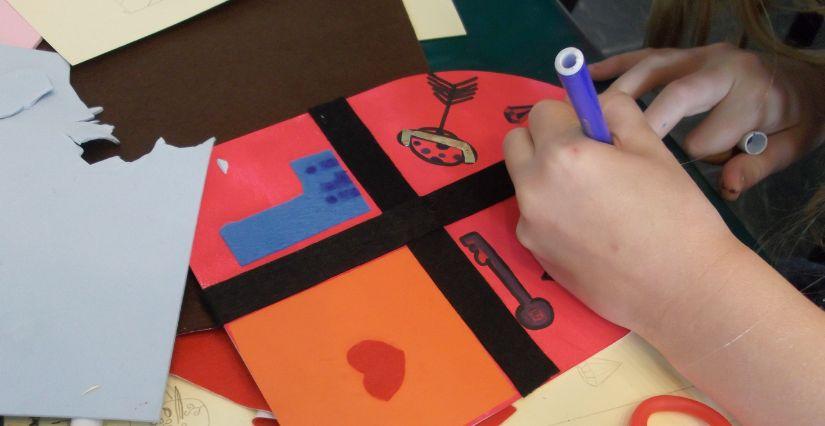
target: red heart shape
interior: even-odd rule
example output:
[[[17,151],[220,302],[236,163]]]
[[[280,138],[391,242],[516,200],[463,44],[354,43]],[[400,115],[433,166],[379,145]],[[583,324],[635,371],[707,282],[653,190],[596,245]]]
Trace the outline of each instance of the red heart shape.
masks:
[[[381,341],[371,340],[364,340],[351,347],[347,354],[347,361],[355,369],[363,374],[363,385],[366,391],[374,397],[388,402],[400,388],[403,382],[405,374],[405,352]]]

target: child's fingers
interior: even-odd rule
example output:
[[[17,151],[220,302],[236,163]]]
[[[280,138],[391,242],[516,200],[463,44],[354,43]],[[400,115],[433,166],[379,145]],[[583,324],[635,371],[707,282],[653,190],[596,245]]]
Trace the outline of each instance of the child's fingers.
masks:
[[[734,87],[712,110],[708,116],[686,136],[683,147],[692,158],[699,158],[723,152],[734,147],[745,133],[755,130],[759,130],[769,134],[781,130],[780,121],[773,124],[765,125],[758,110],[760,104],[759,93],[740,93],[748,88],[738,89]]]
[[[529,116],[528,122],[529,132],[534,144],[534,148],[538,151],[544,148],[557,146],[566,142],[570,139],[569,135],[573,129],[579,128],[580,124],[573,109],[570,104],[564,102],[551,100],[543,100],[533,106]]]
[[[621,92],[609,91],[601,95],[600,99],[607,124],[613,136],[613,142],[616,147],[624,151],[633,152],[639,154],[673,158],[650,127],[644,115],[633,98]]]
[[[637,64],[622,75],[611,85],[610,89],[624,92],[632,97],[637,98],[657,87],[662,86],[697,70],[702,64],[696,60],[696,56],[688,51],[672,49],[666,49],[656,51],[643,59]]]
[[[799,125],[791,128],[769,136],[769,142],[765,151],[758,155],[749,155],[745,153],[740,153],[729,160],[723,168],[721,178],[722,196],[728,200],[736,200],[740,194],[773,173],[783,169],[789,165],[801,155],[803,148],[804,132]]]
[[[534,147],[532,139],[529,132],[526,128],[520,127],[512,130],[506,135],[503,145],[505,164],[511,175],[517,174],[524,166],[530,162],[534,155]]]
[[[710,110],[724,98],[733,86],[734,78],[718,69],[706,69],[686,76],[673,81],[664,88],[645,111],[648,122],[659,137],[663,137],[673,129],[680,121],[686,117],[705,112]]]
[[[653,49],[643,49],[612,56],[601,61],[589,65],[588,69],[593,79],[598,81],[612,79],[624,73],[653,52]]]

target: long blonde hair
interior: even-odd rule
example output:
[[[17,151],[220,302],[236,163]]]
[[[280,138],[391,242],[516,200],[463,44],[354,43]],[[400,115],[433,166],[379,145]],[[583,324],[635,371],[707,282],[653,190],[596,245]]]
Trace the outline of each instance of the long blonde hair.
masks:
[[[820,67],[825,66],[825,52],[811,49],[800,49],[790,46],[778,38],[771,23],[770,14],[771,10],[779,10],[825,14],[825,0],[790,0],[781,5],[769,0],[653,0],[646,33],[646,44],[651,47],[679,47],[700,46],[708,43],[713,15],[723,7],[728,7],[727,13],[737,17],[740,25],[730,41],[743,48],[747,46],[758,48],[769,54],[787,57]],[[807,242],[806,246],[825,246],[825,186],[820,186],[801,211],[785,219],[780,229],[759,240],[770,257],[780,257],[794,254],[801,240]]]
[[[741,25],[733,41],[741,47],[752,43],[764,50],[817,65],[825,65],[825,54],[819,50],[799,49],[785,44],[776,35],[770,20],[770,10],[778,10],[821,13],[825,12],[825,3],[821,0],[804,0],[786,1],[787,5],[780,5],[769,0],[653,0],[647,28],[646,44],[651,47],[678,47],[703,45],[707,43],[713,14],[723,7],[728,7],[731,13],[736,16]]]

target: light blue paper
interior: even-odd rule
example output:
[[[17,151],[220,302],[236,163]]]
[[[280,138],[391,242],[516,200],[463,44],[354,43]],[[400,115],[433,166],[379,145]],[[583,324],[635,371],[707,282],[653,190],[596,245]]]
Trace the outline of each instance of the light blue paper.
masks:
[[[69,84],[69,65],[55,53],[0,46],[0,87],[21,87],[20,94],[2,102],[26,106],[0,121],[0,318],[0,415],[120,419],[134,421],[155,421],[159,418],[202,189],[212,141],[190,148],[174,148],[160,139],[151,153],[129,164],[116,157],[89,166],[81,157],[80,143],[99,138],[113,140],[111,127],[93,122],[95,111],[83,104]],[[26,107],[27,101],[36,95],[45,75],[52,88]]]

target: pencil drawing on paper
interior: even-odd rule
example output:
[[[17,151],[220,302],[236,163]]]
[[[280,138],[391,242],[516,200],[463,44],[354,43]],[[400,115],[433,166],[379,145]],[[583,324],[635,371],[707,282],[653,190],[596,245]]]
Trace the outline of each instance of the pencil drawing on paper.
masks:
[[[416,129],[403,129],[397,136],[398,142],[407,147],[419,158],[429,163],[442,166],[455,166],[463,164],[471,164],[477,162],[477,153],[470,143],[460,139],[457,135],[445,128],[447,118],[452,106],[472,100],[478,89],[478,77],[473,77],[457,83],[452,83],[430,72],[427,76],[427,83],[431,87],[433,94],[444,106],[440,124],[436,127],[424,127]]]
[[[146,9],[165,0],[113,0],[121,7],[125,13],[129,14],[134,13]]]
[[[210,426],[210,418],[207,406],[201,400],[194,398],[186,398],[182,397],[180,391],[176,385],[170,391],[167,387],[164,397],[164,402],[161,414],[161,425]]]
[[[621,367],[622,363],[617,361],[599,358],[593,358],[577,366],[577,371],[584,382],[590,386],[597,387],[603,383],[616,371]]]

